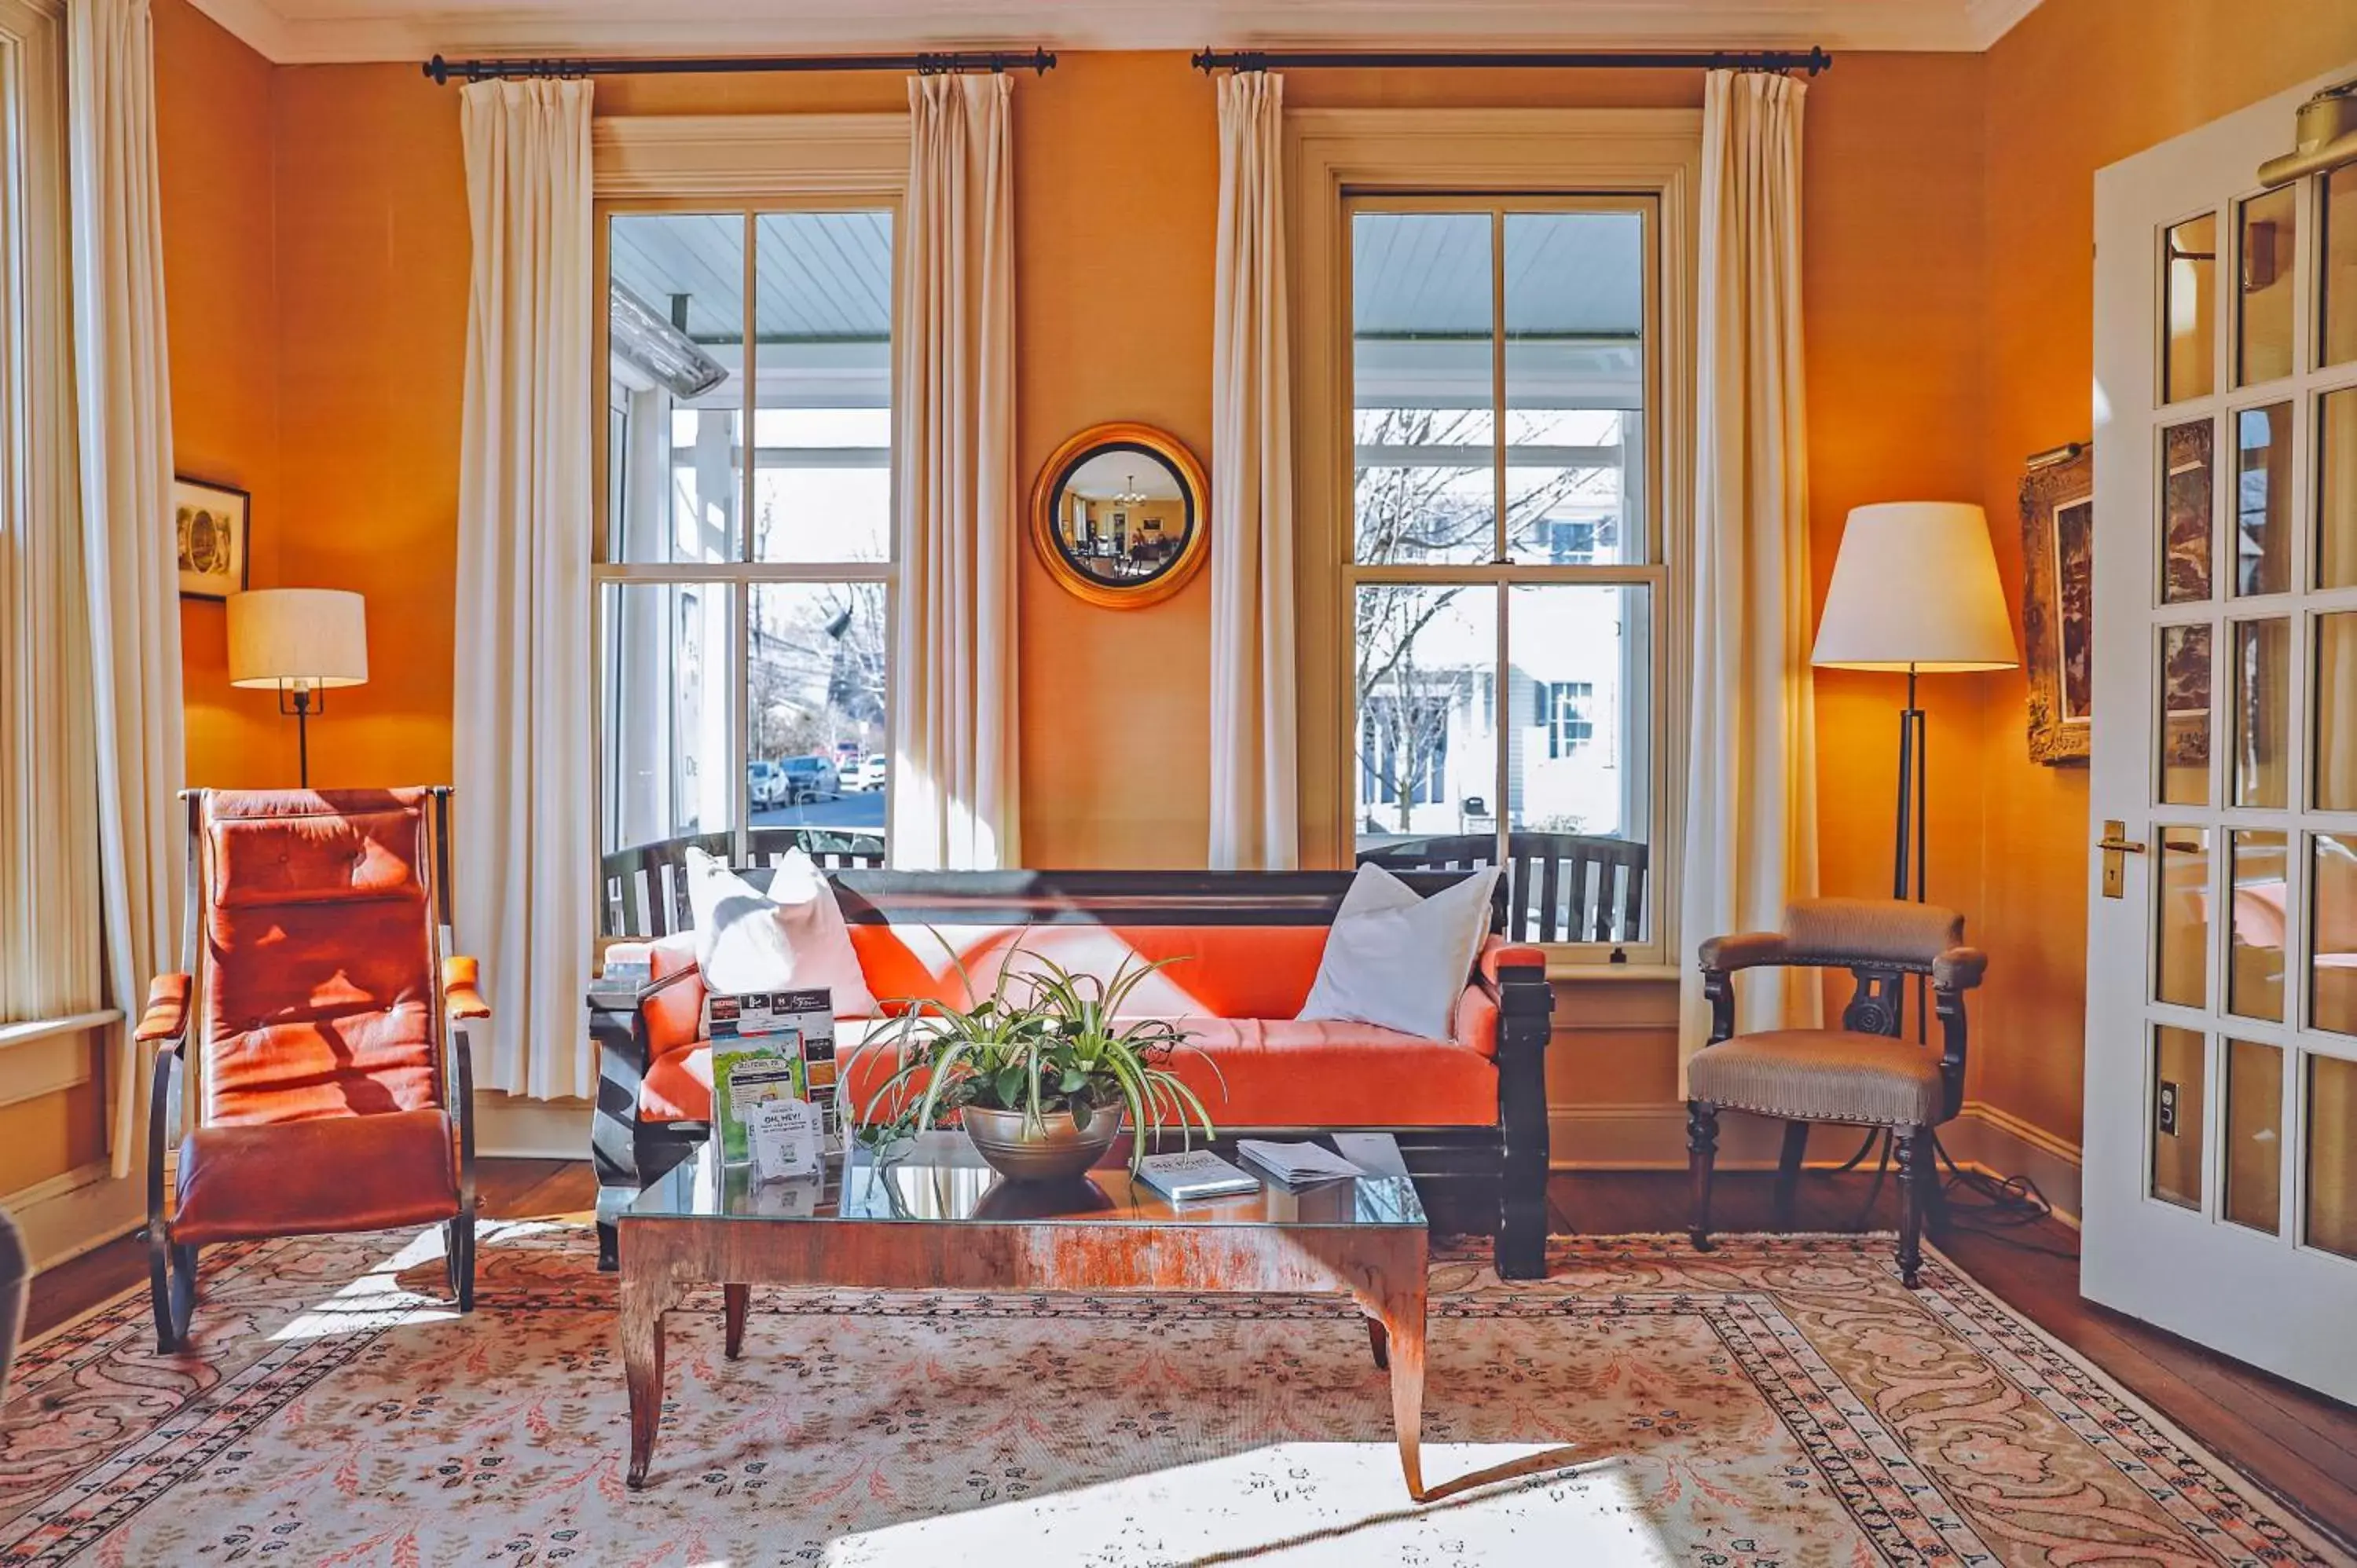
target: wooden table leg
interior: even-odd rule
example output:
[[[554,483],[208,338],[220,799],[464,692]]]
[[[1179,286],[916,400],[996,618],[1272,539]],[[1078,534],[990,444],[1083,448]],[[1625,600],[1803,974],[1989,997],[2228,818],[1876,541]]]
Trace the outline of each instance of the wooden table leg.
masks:
[[[723,1286],[724,1304],[725,1357],[733,1361],[740,1357],[749,1305],[749,1286],[740,1283],[731,1283]]]
[[[1420,1277],[1412,1294],[1404,1293],[1386,1316],[1385,1329],[1389,1342],[1388,1368],[1391,1384],[1395,1429],[1405,1482],[1411,1498],[1422,1502],[1426,1495],[1421,1473],[1420,1446],[1421,1409],[1426,1361],[1426,1303]]]
[[[629,1399],[630,1448],[627,1484],[632,1489],[642,1488],[661,1421],[664,1382],[663,1313],[676,1301],[677,1288],[665,1275],[648,1277],[634,1273],[625,1260],[619,1291],[619,1325]]]

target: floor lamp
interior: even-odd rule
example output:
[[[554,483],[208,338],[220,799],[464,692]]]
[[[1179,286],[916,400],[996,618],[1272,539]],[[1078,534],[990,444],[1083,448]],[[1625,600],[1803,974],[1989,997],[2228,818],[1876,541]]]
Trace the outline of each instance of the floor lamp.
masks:
[[[1893,897],[1922,901],[1926,896],[1929,775],[1925,712],[1917,700],[1921,674],[1995,671],[2018,665],[2017,648],[1983,510],[1975,504],[1898,501],[1856,508],[1848,516],[1814,645],[1813,662],[1817,667],[1906,673],[1906,703],[1900,714]]]
[[[327,689],[364,683],[368,678],[364,600],[359,593],[330,589],[285,588],[251,591],[230,596],[227,606],[228,660],[233,687],[277,689],[281,713],[296,717],[298,728],[298,779],[307,789],[307,718],[324,708]]]

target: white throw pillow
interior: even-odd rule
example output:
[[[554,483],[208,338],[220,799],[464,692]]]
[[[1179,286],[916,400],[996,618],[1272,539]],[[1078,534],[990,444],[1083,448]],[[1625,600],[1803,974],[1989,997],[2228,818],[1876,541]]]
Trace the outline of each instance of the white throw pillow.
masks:
[[[833,1010],[837,1016],[870,1016],[879,1011],[863,975],[833,887],[802,849],[791,850],[776,866],[767,893],[753,887],[719,859],[692,845],[685,853],[688,890],[703,983],[708,992],[727,994],[826,987],[832,991]]]
[[[1325,947],[1317,977],[1300,1018],[1363,1022],[1426,1038],[1446,1040],[1453,1036],[1456,1008],[1489,929],[1496,867],[1482,868],[1429,897],[1421,897],[1397,876],[1378,865],[1362,865],[1340,905]]]

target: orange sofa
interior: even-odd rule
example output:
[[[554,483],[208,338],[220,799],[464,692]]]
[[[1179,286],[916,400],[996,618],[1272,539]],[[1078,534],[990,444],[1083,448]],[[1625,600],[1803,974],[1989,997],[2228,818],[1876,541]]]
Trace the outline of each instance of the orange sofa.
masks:
[[[889,1049],[859,1047],[888,1038],[909,1004],[932,1000],[963,1007],[992,989],[1013,953],[1046,958],[1074,972],[1110,976],[1124,964],[1171,960],[1131,994],[1130,1013],[1181,1019],[1190,1047],[1168,1063],[1201,1098],[1222,1133],[1384,1130],[1395,1133],[1438,1221],[1495,1233],[1501,1271],[1523,1277],[1542,1270],[1547,1153],[1543,1062],[1552,999],[1540,950],[1491,937],[1456,1005],[1451,1038],[1429,1040],[1364,1024],[1299,1020],[1348,873],[899,873],[843,871],[831,874],[865,979],[887,1015],[839,1018],[837,1048],[854,1107],[865,1105],[892,1069]],[[707,1134],[711,1106],[710,1046],[698,1035],[703,999],[692,931],[608,948],[608,960],[646,959],[652,978],[627,990],[593,990],[589,1002],[602,1071],[594,1155],[599,1165],[601,1255],[612,1261],[612,1213]],[[1411,875],[1438,887],[1464,873]]]

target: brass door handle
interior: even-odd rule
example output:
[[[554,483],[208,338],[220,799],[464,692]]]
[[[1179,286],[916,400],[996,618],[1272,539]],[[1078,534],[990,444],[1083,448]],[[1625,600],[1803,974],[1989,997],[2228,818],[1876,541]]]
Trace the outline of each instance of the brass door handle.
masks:
[[[2143,842],[2130,840],[2118,836],[2107,835],[2098,841],[2097,849],[2106,852],[2141,854],[2147,853],[2147,846]]]
[[[2104,832],[2096,846],[2102,854],[2101,887],[2103,897],[2115,899],[2123,897],[2125,854],[2143,854],[2147,853],[2147,843],[2126,837],[2126,828],[2124,820],[2113,819],[2103,822]]]

